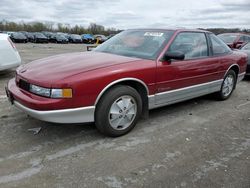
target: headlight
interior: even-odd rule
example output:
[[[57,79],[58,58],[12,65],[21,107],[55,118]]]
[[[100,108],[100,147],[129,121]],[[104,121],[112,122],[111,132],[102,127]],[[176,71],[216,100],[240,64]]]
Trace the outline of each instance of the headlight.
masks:
[[[34,85],[30,84],[30,92],[34,93],[35,94],[47,97],[50,97],[50,92],[51,94],[50,89],[41,87],[39,86]]]
[[[52,89],[51,92],[51,98],[72,98],[72,89]]]
[[[45,88],[38,86],[30,84],[30,92],[31,92],[38,95],[52,98],[72,98],[72,89],[51,89]]]

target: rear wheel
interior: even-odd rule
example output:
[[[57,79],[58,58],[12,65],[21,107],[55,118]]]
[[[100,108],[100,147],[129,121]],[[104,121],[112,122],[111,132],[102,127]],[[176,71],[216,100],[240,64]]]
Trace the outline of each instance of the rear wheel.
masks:
[[[129,86],[116,86],[108,91],[101,99],[97,106],[95,120],[96,126],[100,132],[106,135],[114,137],[120,136],[125,134],[132,130],[136,124],[141,114],[142,110],[142,101],[140,96],[138,92],[133,88]]]
[[[235,89],[237,79],[236,81],[236,75],[235,71],[231,70],[229,70],[224,79],[222,84],[221,89],[218,93],[215,94],[217,94],[217,98],[221,100],[225,100],[229,98],[233,92],[234,88]]]

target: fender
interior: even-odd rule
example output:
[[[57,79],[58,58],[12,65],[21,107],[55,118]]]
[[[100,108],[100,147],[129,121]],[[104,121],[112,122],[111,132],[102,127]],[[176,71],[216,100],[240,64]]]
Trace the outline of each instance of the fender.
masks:
[[[141,80],[136,78],[128,77],[126,78],[124,78],[116,80],[108,84],[99,94],[96,100],[94,105],[96,106],[98,103],[103,94],[111,87],[116,84],[121,82],[128,81],[135,81],[143,85],[145,88],[147,92],[147,95],[149,95],[149,91],[147,85]]]

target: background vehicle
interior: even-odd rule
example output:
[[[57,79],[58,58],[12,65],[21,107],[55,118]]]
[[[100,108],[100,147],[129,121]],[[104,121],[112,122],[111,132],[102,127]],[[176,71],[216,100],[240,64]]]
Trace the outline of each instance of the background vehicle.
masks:
[[[63,35],[59,34],[53,34],[55,35],[51,36],[50,41],[52,42],[66,44],[68,43],[68,39]]]
[[[59,32],[55,33],[60,35],[63,36],[69,40],[70,34],[61,32]]]
[[[49,39],[48,40],[50,40],[50,38],[55,34],[52,32],[44,31],[40,32]]]
[[[11,34],[16,33],[12,31],[7,31],[5,32],[10,38]]]
[[[18,31],[23,34],[27,37],[27,34],[30,32],[24,31]]]
[[[82,36],[81,34],[82,40],[83,43],[91,44],[95,43],[95,39],[93,35],[89,34],[83,34]]]
[[[98,35],[94,35],[95,41],[96,42],[98,38],[99,43],[102,43],[106,41],[107,39],[108,38],[104,35],[96,34]]]
[[[247,54],[248,56],[248,61],[247,65],[246,76],[250,76],[250,42],[246,43],[245,45],[240,48],[240,50],[241,50]]]
[[[248,42],[250,42],[250,35],[239,33],[222,33],[224,34],[219,34],[218,37],[222,39],[230,48],[234,48],[238,49],[243,45]]]
[[[34,38],[34,42],[37,43],[48,43],[48,38],[44,35],[42,33],[36,32],[34,34],[33,32]]]
[[[30,32],[24,31],[20,31],[21,33],[25,35],[29,43],[30,42],[34,42],[34,35]]]
[[[82,39],[80,35],[74,34],[70,34],[68,39],[70,43],[82,43]]]
[[[238,82],[244,78],[247,62],[247,55],[239,51],[232,51],[225,43],[212,33],[202,30],[140,29],[138,30],[128,30],[118,34],[99,46],[92,52],[65,54],[34,61],[18,68],[16,73],[16,77],[9,81],[7,92],[10,99],[20,109],[38,119],[51,122],[64,123],[94,122],[99,131],[110,136],[121,136],[132,130],[141,116],[147,116],[148,110],[194,98],[200,96],[212,93],[220,100],[226,100],[231,96]]]
[[[28,41],[27,37],[22,33],[20,32],[15,32],[11,34],[10,37],[13,42],[18,43],[27,43]]]
[[[33,33],[29,32],[28,32],[26,36],[29,42],[34,42],[35,41],[35,37]]]
[[[10,39],[7,34],[0,34],[0,71],[6,70],[19,66],[21,63],[21,59],[17,50],[14,45]]]

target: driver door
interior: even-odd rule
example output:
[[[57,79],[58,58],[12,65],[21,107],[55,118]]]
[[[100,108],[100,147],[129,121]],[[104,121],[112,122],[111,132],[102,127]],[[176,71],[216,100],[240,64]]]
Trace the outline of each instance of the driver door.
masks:
[[[205,33],[201,32],[180,32],[176,37],[172,43],[167,51],[173,52],[178,51],[182,52],[186,55],[184,60],[173,60],[166,62],[159,61],[157,64],[157,74],[156,78],[157,82],[156,87],[157,87],[157,91],[155,99],[156,106],[161,106],[185,100],[191,98],[199,96],[209,91],[208,87],[212,87],[209,89],[213,89],[222,83],[213,82],[220,78],[220,74],[219,76],[220,63],[218,59],[209,58],[208,41]]]

